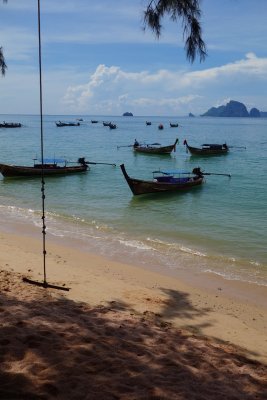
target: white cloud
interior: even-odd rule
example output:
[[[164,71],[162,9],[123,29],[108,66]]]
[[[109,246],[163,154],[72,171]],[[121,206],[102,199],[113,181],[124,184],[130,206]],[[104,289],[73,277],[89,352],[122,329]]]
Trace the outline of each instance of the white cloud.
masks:
[[[199,115],[209,108],[227,103],[230,99],[244,102],[247,106],[252,105],[263,111],[267,109],[265,89],[267,76],[267,59],[258,57],[253,53],[248,53],[243,59],[214,68],[191,72],[180,70],[173,71],[161,69],[155,72],[145,71],[126,71],[118,66],[109,66],[101,64],[91,73],[79,72],[73,67],[62,66],[57,69],[43,71],[43,91],[44,113],[51,114],[71,114],[120,115],[126,110],[130,110],[136,115],[186,115],[189,111]],[[1,113],[38,113],[38,68],[30,67],[21,69],[19,66],[11,65],[5,78],[1,78]]]
[[[233,63],[229,63],[225,65],[218,67],[211,68],[204,70],[200,71],[196,71],[189,73],[184,74],[184,75],[180,83],[181,83],[185,86],[193,85],[194,86],[202,86],[205,84],[215,82],[223,79],[223,82],[228,79],[233,79],[244,76],[245,78],[252,77],[267,80],[267,58],[259,58],[253,53],[247,53],[245,59],[239,60]]]
[[[116,66],[99,65],[90,77],[88,82],[82,85],[69,86],[63,98],[63,102],[70,112],[85,112],[89,110],[93,113],[99,112],[103,114],[107,112],[106,107],[113,113],[121,112],[126,107],[132,107],[136,114],[143,114],[152,113],[169,114],[176,113],[191,108],[202,99],[207,98],[210,92],[216,92],[216,88],[223,85],[228,88],[230,100],[234,83],[245,84],[248,79],[261,80],[267,80],[267,58],[259,58],[253,53],[248,53],[244,59],[218,67],[200,71],[190,72],[160,70],[154,73],[148,71],[134,72],[127,72]],[[216,99],[216,103],[221,100]]]

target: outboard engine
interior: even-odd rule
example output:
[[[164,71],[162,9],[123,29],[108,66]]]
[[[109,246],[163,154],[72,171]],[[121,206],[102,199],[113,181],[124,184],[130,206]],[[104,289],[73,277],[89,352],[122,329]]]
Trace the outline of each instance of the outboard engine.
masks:
[[[203,175],[203,172],[202,172],[200,167],[195,167],[192,171],[192,173],[200,177],[204,176]]]
[[[81,157],[77,159],[79,160],[77,162],[82,165],[87,165],[86,160],[85,162],[85,157]]]

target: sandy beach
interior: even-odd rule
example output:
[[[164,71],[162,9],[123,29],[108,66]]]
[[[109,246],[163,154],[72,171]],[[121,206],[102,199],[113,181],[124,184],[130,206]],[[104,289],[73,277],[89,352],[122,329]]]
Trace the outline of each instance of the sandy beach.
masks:
[[[145,270],[137,266],[119,263],[79,249],[70,243],[59,243],[47,235],[47,253],[46,262],[47,282],[71,289],[66,291],[40,287],[23,282],[23,277],[43,281],[42,237],[2,232],[0,236],[0,299],[1,321],[0,350],[1,358],[0,399],[191,399],[267,399],[267,326],[266,287],[225,280],[215,275],[199,274],[189,276],[184,272],[179,278],[150,270]]]

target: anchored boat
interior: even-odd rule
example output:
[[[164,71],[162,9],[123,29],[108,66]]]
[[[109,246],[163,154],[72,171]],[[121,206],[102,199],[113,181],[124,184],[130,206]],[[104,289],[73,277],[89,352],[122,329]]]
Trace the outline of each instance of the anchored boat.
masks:
[[[21,123],[5,122],[5,121],[2,123],[0,123],[0,128],[15,128],[22,127],[22,124]]]
[[[57,127],[61,127],[72,126],[80,126],[80,122],[67,122],[57,121],[56,123]]]
[[[77,165],[67,165],[68,161],[64,159],[45,159],[43,164],[41,163],[37,163],[35,158],[33,166],[20,166],[16,165],[0,164],[0,170],[1,174],[5,177],[31,177],[42,176],[43,173],[45,176],[62,175],[66,175],[70,174],[83,172],[87,171],[89,167],[87,162],[83,156],[77,160]]]
[[[120,165],[123,174],[131,190],[134,195],[139,195],[152,193],[173,192],[182,192],[188,189],[191,189],[202,184],[204,180],[203,174],[199,168],[194,169],[192,173],[188,172],[176,171],[161,171],[161,170],[153,172],[153,180],[143,180],[130,177],[127,173],[124,164]]]
[[[136,140],[133,146],[134,151],[139,153],[154,154],[169,154],[173,151],[176,151],[176,146],[178,142],[178,139],[176,139],[174,143],[171,145],[165,146],[161,146],[157,144],[146,145],[144,144],[139,144]]]
[[[202,144],[201,148],[197,148],[195,147],[189,146],[186,140],[184,140],[184,144],[186,147],[187,151],[188,151],[193,155],[205,156],[209,156],[227,154],[229,150],[229,148],[226,143],[222,144]]]

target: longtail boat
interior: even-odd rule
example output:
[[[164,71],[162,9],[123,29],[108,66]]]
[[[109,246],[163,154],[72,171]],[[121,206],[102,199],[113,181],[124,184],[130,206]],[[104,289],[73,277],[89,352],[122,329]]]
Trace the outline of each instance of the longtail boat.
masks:
[[[176,151],[176,146],[178,142],[178,139],[176,139],[174,143],[174,144],[166,146],[161,146],[152,144],[150,145],[145,145],[139,144],[136,140],[133,146],[134,151],[139,153],[152,154],[164,154],[169,155],[172,151]]]
[[[22,127],[22,124],[21,123],[5,122],[5,121],[2,123],[0,123],[0,128],[15,128]]]
[[[30,167],[31,166],[21,166],[4,164],[0,163],[0,173],[5,177],[33,177],[42,176],[43,173],[45,176],[62,175],[66,175],[70,174],[83,172],[87,171],[89,167],[87,162],[83,156],[77,160],[77,165],[67,165],[68,162],[64,159],[46,159],[43,164],[41,163],[36,163],[34,159],[34,165]]]
[[[202,184],[204,180],[204,177],[200,169],[201,168],[195,168],[192,173],[188,172],[176,171],[153,171],[153,180],[143,180],[130,177],[127,173],[124,164],[120,165],[123,174],[131,190],[134,195],[138,195],[154,193],[173,192],[182,192],[186,190],[191,189]]]
[[[229,148],[226,143],[222,144],[202,144],[201,148],[197,148],[195,147],[189,146],[186,140],[184,140],[184,144],[186,147],[187,151],[189,151],[192,155],[205,156],[209,156],[227,154],[229,150]]]
[[[170,127],[178,127],[178,123],[170,123]]]
[[[56,124],[57,127],[61,127],[72,126],[80,126],[80,122],[67,122],[57,121]]]
[[[116,129],[117,127],[117,125],[111,122],[107,122],[103,121],[103,126],[107,126],[111,129]]]

